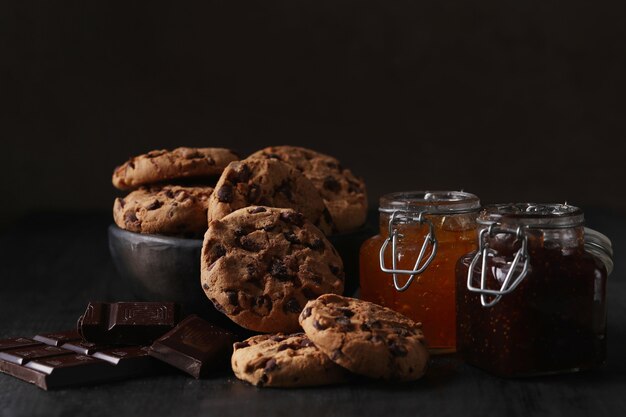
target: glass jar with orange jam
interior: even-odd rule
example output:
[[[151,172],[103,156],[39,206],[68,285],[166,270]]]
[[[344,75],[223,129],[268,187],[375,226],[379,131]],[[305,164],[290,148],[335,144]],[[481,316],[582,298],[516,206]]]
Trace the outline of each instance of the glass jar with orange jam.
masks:
[[[360,250],[360,298],[391,308],[422,324],[427,345],[432,354],[454,352],[456,348],[455,267],[457,260],[463,255],[476,249],[476,219],[480,206],[480,200],[473,194],[456,191],[418,191],[387,194],[380,199],[380,233],[363,243]]]

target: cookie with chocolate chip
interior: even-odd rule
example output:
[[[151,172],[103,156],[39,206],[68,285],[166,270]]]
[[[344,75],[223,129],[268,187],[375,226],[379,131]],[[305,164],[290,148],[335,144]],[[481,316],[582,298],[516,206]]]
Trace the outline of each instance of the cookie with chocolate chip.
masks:
[[[327,385],[340,383],[345,381],[349,374],[345,369],[337,365],[321,352],[303,332],[288,335],[282,334],[254,336],[242,342],[235,343],[231,364],[236,377],[259,387],[297,387]]]
[[[300,316],[300,323],[305,332],[321,351],[336,363],[357,374],[379,379],[406,381],[418,379],[423,375],[429,355],[422,342],[423,336],[420,323],[416,323],[399,313],[373,303],[332,294],[327,294],[307,303]]]
[[[311,182],[294,167],[274,159],[247,159],[240,161],[233,162],[226,167],[215,188],[215,192],[211,198],[209,213],[209,221],[220,219],[238,209],[253,205],[286,208],[291,208],[300,212],[327,235],[333,231],[332,220],[319,193]]]
[[[134,232],[150,234],[157,234],[186,237],[201,237],[207,229],[207,213],[209,197],[213,191],[213,187],[188,187],[169,185],[159,186],[143,187],[130,193],[123,198],[116,198],[114,203],[113,212],[114,221],[120,228]]]
[[[205,235],[201,258],[201,279],[203,289],[216,308],[242,327],[259,332],[293,332],[299,330],[298,315],[308,301],[326,293],[342,293],[344,286],[343,263],[337,252],[321,231],[312,224],[300,213],[293,210],[258,206],[251,206],[236,211],[219,220],[212,220]]]
[[[261,150],[251,155],[248,159],[276,159],[293,166],[311,181],[320,193],[327,207],[338,232],[348,232],[358,228],[365,223],[367,211],[367,198],[365,185],[363,180],[355,176],[349,169],[345,169],[336,158],[306,148],[291,146],[273,146]]]
[[[240,159],[232,150],[221,148],[196,148],[180,147],[173,150],[156,150],[131,158],[123,164],[115,168],[112,179],[113,184],[117,189],[126,190],[138,188],[139,186],[174,180],[195,180],[193,181],[212,179],[220,175],[226,166],[231,162]]]

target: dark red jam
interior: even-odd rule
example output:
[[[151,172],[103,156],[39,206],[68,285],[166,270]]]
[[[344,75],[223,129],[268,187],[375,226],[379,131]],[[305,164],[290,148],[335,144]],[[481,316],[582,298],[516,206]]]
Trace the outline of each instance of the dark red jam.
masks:
[[[546,212],[525,212],[530,205],[519,205],[522,212],[512,216],[507,215],[508,206],[487,207],[478,219],[486,226],[491,221],[514,230],[521,225],[527,240],[529,270],[517,288],[503,296],[491,307],[481,305],[481,294],[469,291],[467,286],[469,266],[476,252],[469,253],[459,260],[456,267],[457,303],[457,348],[468,363],[500,376],[511,377],[576,371],[596,367],[606,360],[606,290],[607,270],[603,263],[585,250],[581,211],[571,206]],[[514,234],[485,233],[485,242],[490,248],[486,266],[486,284],[483,288],[500,289],[514,255],[521,248],[521,240]],[[471,284],[480,289],[482,258],[474,268]],[[485,295],[485,300],[494,301],[494,295]],[[518,275],[522,269],[520,265],[514,272]]]

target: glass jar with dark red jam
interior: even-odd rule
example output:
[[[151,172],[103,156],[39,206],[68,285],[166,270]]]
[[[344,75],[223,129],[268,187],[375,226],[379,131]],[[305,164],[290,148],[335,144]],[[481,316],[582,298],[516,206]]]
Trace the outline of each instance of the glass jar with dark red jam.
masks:
[[[570,372],[593,368],[604,363],[606,354],[606,280],[612,266],[610,240],[595,231],[594,241],[586,245],[583,210],[570,205],[521,203],[485,206],[478,217],[478,249],[460,258],[456,266],[457,328],[457,349],[468,363],[500,376],[511,377]]]
[[[476,248],[476,220],[480,207],[478,196],[460,191],[416,191],[387,194],[380,199],[380,233],[363,243],[360,250],[360,298],[391,308],[422,324],[427,346],[431,354],[454,352],[456,348],[455,265],[460,256]]]

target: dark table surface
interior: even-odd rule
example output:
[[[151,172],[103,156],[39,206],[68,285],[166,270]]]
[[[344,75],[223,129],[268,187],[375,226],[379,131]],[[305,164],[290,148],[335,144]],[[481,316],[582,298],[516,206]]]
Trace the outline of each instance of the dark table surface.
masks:
[[[608,362],[602,369],[575,374],[516,380],[499,379],[465,365],[453,358],[435,360],[425,378],[414,383],[401,385],[367,383],[307,389],[258,389],[240,381],[230,374],[199,381],[178,373],[163,376],[47,392],[0,373],[0,416],[64,416],[81,414],[89,416],[109,415],[253,416],[262,415],[290,416],[425,415],[441,417],[450,415],[477,416],[491,415],[524,416],[534,415],[603,416],[623,415],[626,405],[626,287],[624,273],[626,219],[604,210],[594,210],[587,213],[587,224],[605,233],[614,241],[616,267],[609,280]],[[31,336],[37,333],[71,328],[89,300],[131,300],[133,296],[118,276],[108,253],[106,229],[110,221],[107,215],[42,215],[29,217],[3,231],[0,236],[0,338],[12,336]]]

